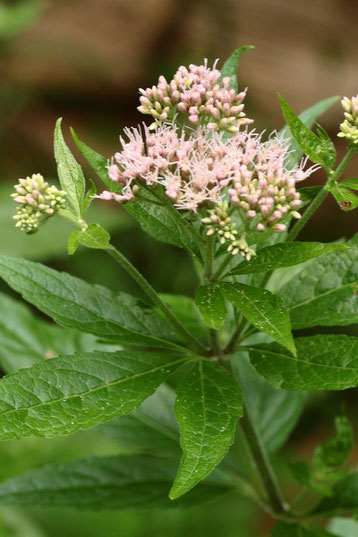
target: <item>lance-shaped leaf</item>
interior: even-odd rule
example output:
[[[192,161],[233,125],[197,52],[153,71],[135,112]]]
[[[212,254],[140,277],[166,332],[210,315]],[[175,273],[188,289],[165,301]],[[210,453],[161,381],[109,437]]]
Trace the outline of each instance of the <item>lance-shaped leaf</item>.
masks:
[[[242,416],[242,398],[239,386],[224,368],[206,360],[199,359],[179,387],[175,407],[175,412],[180,426],[181,444],[183,455],[176,478],[170,493],[171,499],[176,499],[187,492],[203,479],[211,473],[227,452],[234,440],[234,436],[236,420]]]
[[[96,351],[92,353],[85,353],[58,357],[6,376],[0,382],[0,439],[21,438],[30,436],[49,437],[67,434],[104,422],[114,417],[129,413],[153,392],[178,365],[182,364],[185,359],[166,355],[134,351],[120,351],[111,353]]]
[[[252,363],[261,375],[265,377],[274,387],[292,390],[340,390],[358,386],[358,338],[344,335],[317,335],[310,337],[295,338],[297,357],[293,356],[284,349],[276,344],[268,344],[250,348],[250,358]]]
[[[59,354],[73,354],[74,352],[89,351],[100,347],[95,338],[96,337],[56,326],[36,317],[25,304],[4,294],[0,293],[0,310],[2,314],[0,318],[0,360],[1,368],[7,373],[11,373],[19,369],[29,367],[38,362],[42,362]]]
[[[245,260],[230,272],[230,275],[235,275],[256,273],[294,265],[302,263],[310,259],[340,250],[348,249],[350,246],[339,244],[327,244],[316,242],[287,242],[280,243],[260,249],[250,261]]]
[[[356,293],[358,289],[358,235],[347,243],[351,248],[326,255],[321,258],[311,261],[309,265],[280,288],[279,292],[290,312],[291,321],[294,329],[300,329],[319,325],[323,326],[346,325],[358,322],[358,299]]]
[[[286,441],[291,432],[297,423],[304,406],[306,395],[302,392],[291,392],[280,389],[276,389],[272,386],[261,376],[257,372],[250,363],[247,353],[239,352],[232,357],[232,366],[238,378],[243,392],[244,398],[250,411],[251,418],[253,419],[262,441],[268,453],[273,453],[279,449]]]
[[[310,527],[310,528],[305,525],[304,527],[297,524],[292,524],[280,523],[271,531],[271,537],[336,537],[331,533],[330,533],[325,530],[315,527]]]
[[[227,299],[240,309],[245,317],[250,323],[261,331],[264,332],[287,348],[294,354],[296,353],[295,346],[291,331],[291,325],[288,312],[281,298],[267,290],[261,288],[239,283],[221,283],[220,288],[221,292]]]
[[[92,224],[83,231],[76,230],[71,233],[68,240],[68,251],[71,256],[76,250],[79,244],[81,244],[89,248],[98,249],[106,249],[109,245],[110,240],[110,236],[108,232],[98,224]]]
[[[317,118],[325,112],[341,98],[337,96],[335,96],[321,101],[311,107],[300,114],[298,117],[306,127],[311,128]],[[290,139],[289,153],[286,158],[287,163],[289,168],[293,168],[301,159],[303,152],[301,148],[292,135],[287,124],[280,132],[280,137],[286,139]]]
[[[224,64],[221,70],[221,81],[225,77],[230,77],[230,87],[238,91],[237,71],[241,55],[248,50],[253,49],[255,46],[242,46],[234,51],[229,57]]]
[[[227,311],[225,301],[217,286],[210,282],[209,284],[203,285],[198,288],[196,295],[196,303],[203,318],[207,326],[214,329],[219,329],[226,317]]]
[[[12,288],[21,293],[24,298],[55,320],[58,324],[96,335],[104,339],[123,344],[142,344],[154,346],[176,346],[166,339],[176,340],[176,338],[171,329],[164,320],[151,308],[142,304],[131,296],[124,293],[117,295],[105,287],[89,284],[68,274],[55,271],[41,264],[18,258],[0,256],[0,275]]]
[[[67,196],[77,215],[82,217],[83,209],[83,203],[85,192],[85,179],[81,168],[76,161],[64,140],[61,129],[61,125],[62,117],[57,121],[54,136],[54,142],[55,156],[58,168],[58,174],[61,186],[67,193]]]
[[[38,506],[67,507],[74,509],[106,510],[132,508],[146,509],[188,506],[214,499],[230,490],[230,484],[214,479],[200,485],[186,497],[176,502],[171,502],[168,497],[168,492],[175,473],[177,463],[175,459],[165,459],[142,455],[130,455],[128,456],[94,457],[72,461],[66,464],[45,466],[9,480],[0,484],[0,504],[18,506]]]
[[[330,150],[327,145],[327,140],[324,138],[320,138],[311,131],[292,110],[281,95],[279,95],[281,105],[284,117],[291,132],[296,141],[304,152],[309,156],[310,160],[323,166],[326,170],[330,170],[332,167],[332,155]]]
[[[329,188],[329,190],[334,197],[338,204],[341,209],[345,211],[349,211],[357,208],[358,204],[358,196],[349,188],[345,184],[337,181],[334,185]]]

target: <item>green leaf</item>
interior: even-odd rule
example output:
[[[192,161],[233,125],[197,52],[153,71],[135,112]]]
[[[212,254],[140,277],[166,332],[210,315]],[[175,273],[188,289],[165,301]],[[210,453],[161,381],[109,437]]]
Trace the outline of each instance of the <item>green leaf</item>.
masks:
[[[358,235],[347,243],[351,248],[326,255],[321,258],[312,261],[298,274],[294,274],[292,278],[280,288],[279,293],[290,312],[291,321],[294,329],[300,329],[318,325],[323,326],[346,325],[358,322],[358,302],[356,292],[358,288]]]
[[[168,304],[174,314],[190,332],[195,337],[208,342],[208,330],[202,318],[194,300],[192,298],[181,295],[167,294],[160,294],[160,296],[166,304]]]
[[[62,118],[59,118],[56,124],[54,136],[54,141],[55,157],[57,164],[59,180],[62,188],[66,191],[68,199],[79,217],[83,216],[83,201],[85,193],[85,181],[81,167],[79,165],[74,158],[70,150],[64,140],[61,129],[61,124]]]
[[[77,146],[87,161],[101,179],[109,189],[109,190],[114,192],[121,193],[122,190],[119,184],[111,180],[108,174],[108,160],[87,145],[78,138],[74,130],[70,128],[72,136]]]
[[[317,118],[329,109],[333,105],[340,100],[340,96],[335,96],[321,101],[311,107],[300,114],[298,117],[303,122],[306,127],[311,128]],[[285,125],[278,135],[285,139],[290,139],[289,151],[290,152],[287,158],[287,164],[290,169],[294,167],[300,160],[303,154],[303,152],[299,145],[295,140],[290,131],[288,125]],[[314,187],[303,187],[306,188],[316,188]]]
[[[83,211],[85,215],[87,211],[88,210],[92,203],[93,199],[97,192],[96,184],[90,179],[89,178],[90,184],[90,188],[86,193],[83,205]]]
[[[327,512],[331,511],[335,512],[337,510],[354,510],[358,508],[358,473],[355,473],[348,476],[334,486],[332,496],[323,500],[315,510],[315,513]]]
[[[313,459],[313,465],[316,476],[324,475],[333,468],[342,465],[348,457],[354,445],[354,440],[352,427],[346,416],[341,415],[335,418],[335,423],[336,437],[329,440],[316,447]]]
[[[234,91],[238,91],[237,71],[240,59],[242,54],[248,50],[254,49],[254,46],[243,46],[236,49],[225,62],[221,70],[221,76],[220,81],[225,77],[230,77],[230,87],[236,90]]]
[[[163,205],[158,205],[158,198],[151,192],[145,190],[145,197],[150,201],[140,200],[126,203],[125,208],[138,222],[141,228],[147,233],[159,241],[167,243],[183,248],[195,256],[200,257],[200,251],[196,241],[191,233],[186,226],[181,215],[173,208]]]
[[[164,457],[178,457],[180,454],[179,439],[179,427],[173,410],[175,399],[175,393],[169,386],[162,384],[153,395],[147,398],[138,409],[134,410],[130,415],[114,419],[96,427],[95,432],[100,436],[105,435],[111,438],[115,441],[119,453],[144,453]]]
[[[201,286],[197,289],[196,298],[196,303],[203,318],[207,326],[214,329],[219,329],[226,318],[227,312],[225,301],[218,288],[215,284],[209,283]]]
[[[313,200],[322,189],[323,188],[320,184],[315,186],[305,187],[300,188],[298,191],[300,194],[301,205],[300,208],[303,207],[309,203],[311,203]]]
[[[170,498],[175,499],[186,493],[209,474],[210,474],[227,452],[234,440],[234,436],[236,420],[242,416],[242,400],[240,388],[229,373],[222,367],[206,360],[199,359],[179,387],[175,406],[175,412],[180,426],[183,455],[176,478],[170,493]]]
[[[328,134],[322,126],[317,123],[315,123],[316,129],[323,146],[325,147],[325,150],[329,164],[329,166],[331,169],[335,166],[337,155],[335,147],[331,139]]]
[[[349,211],[357,208],[358,204],[358,196],[349,188],[340,182],[336,182],[334,185],[329,187],[329,191],[331,192],[341,209],[345,211]]]
[[[326,140],[318,137],[298,118],[283,98],[279,93],[279,97],[284,117],[292,134],[292,135],[303,151],[305,153],[309,156],[310,160],[323,166],[327,170],[331,169],[332,156],[330,151],[328,149]]]
[[[310,259],[340,250],[348,249],[350,246],[335,243],[329,244],[325,244],[317,242],[287,242],[277,244],[263,248],[257,251],[255,256],[249,261],[245,260],[232,270],[229,275],[249,274],[274,270],[278,268],[286,267],[302,263]]]
[[[158,315],[154,309],[143,304],[133,297],[124,293],[116,294],[104,287],[97,285],[92,285],[82,280],[65,273],[58,272],[41,264],[18,258],[0,256],[0,276],[15,290],[22,294],[23,298],[36,306],[43,312],[50,316],[60,325],[96,335],[106,340],[127,345],[144,345],[173,347],[176,343],[170,343],[167,339],[177,341],[176,336],[164,319]]]
[[[279,523],[273,530],[270,535],[273,537],[334,537],[334,535],[322,529],[318,528],[311,528],[300,526],[296,524]]]
[[[77,230],[74,230],[69,234],[68,239],[67,247],[69,255],[73,255],[76,251],[80,243],[79,238],[81,231]]]
[[[92,426],[123,414],[127,414],[140,405],[142,401],[152,394],[155,390],[178,365],[183,363],[185,359],[158,353],[151,353],[136,351],[101,352],[97,351],[91,353],[84,353],[54,358],[4,377],[0,382],[0,439],[22,438],[31,436],[50,437],[72,433]]]
[[[45,466],[9,480],[0,484],[0,504],[22,506],[46,506],[76,509],[105,510],[136,508],[141,509],[148,509],[188,506],[204,502],[218,497],[230,490],[228,484],[213,480],[199,486],[186,497],[176,502],[171,502],[168,498],[168,493],[175,471],[176,463],[175,459],[164,459],[141,455],[128,456],[94,457],[72,461],[66,464]]]
[[[1,367],[7,374],[23,368],[29,367],[38,362],[42,362],[59,354],[72,354],[77,351],[93,350],[95,343],[95,338],[87,334],[81,334],[72,330],[61,328],[37,318],[26,305],[0,292],[0,308],[2,312],[0,319],[0,361]]]
[[[348,178],[340,182],[343,184],[343,185],[354,190],[358,190],[358,178],[354,177],[350,178]]]
[[[297,423],[303,408],[306,395],[302,392],[291,392],[273,387],[261,376],[257,372],[252,366],[249,361],[247,353],[240,352],[232,356],[232,366],[238,378],[243,392],[244,398],[250,411],[251,418],[253,419],[262,441],[268,453],[274,453],[285,443],[291,432]]]
[[[111,238],[109,233],[103,228],[97,224],[91,224],[86,230],[79,232],[78,238],[78,242],[83,245],[89,248],[98,249],[104,249],[108,247]]]
[[[291,326],[288,312],[281,298],[267,290],[261,288],[239,283],[221,283],[219,286],[220,290],[226,299],[233,303],[236,307],[240,309],[245,317],[250,323],[261,331],[267,334],[290,350],[293,354],[297,354],[291,331]]]
[[[251,362],[261,375],[269,381],[274,387],[292,390],[340,390],[357,386],[358,382],[358,338],[344,335],[317,335],[309,337],[296,338],[297,357],[293,356],[284,349],[276,344],[266,344],[259,347],[251,347],[249,351]]]

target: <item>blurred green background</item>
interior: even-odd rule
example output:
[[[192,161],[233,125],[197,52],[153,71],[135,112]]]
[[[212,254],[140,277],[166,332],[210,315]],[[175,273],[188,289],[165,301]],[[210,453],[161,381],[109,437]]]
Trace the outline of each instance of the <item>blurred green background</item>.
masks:
[[[283,123],[276,94],[279,90],[297,113],[331,95],[352,95],[358,92],[358,44],[357,35],[358,3],[354,0],[302,0],[298,3],[282,0],[97,0],[1,0],[0,8],[0,252],[40,261],[93,282],[140,295],[139,291],[123,272],[100,253],[80,248],[73,258],[66,255],[66,238],[70,227],[58,221],[49,223],[39,234],[29,237],[14,228],[11,217],[15,210],[9,196],[16,179],[39,172],[49,178],[55,177],[52,136],[55,120],[62,115],[66,139],[79,159],[66,129],[73,125],[79,137],[108,158],[118,149],[118,135],[124,125],[135,125],[144,118],[137,112],[138,88],[154,84],[159,74],[172,75],[178,65],[225,58],[238,46],[252,44],[257,47],[242,58],[239,75],[240,88],[248,86],[247,115],[255,118],[257,129],[279,129]],[[212,505],[185,511],[137,513],[80,513],[56,510],[0,510],[0,537],[177,537],[188,534],[198,537],[260,537],[268,534],[272,522],[238,497],[231,497]],[[191,295],[196,283],[191,263],[184,251],[155,241],[140,231],[133,220],[119,208],[98,203],[90,216],[111,231],[114,240],[159,291]],[[83,455],[117,453],[119,445],[93,431],[51,441],[33,440],[2,443],[0,447],[0,479],[6,478],[44,463],[69,460]],[[311,457],[314,444],[332,434],[333,417],[343,401],[349,414],[357,422],[356,390],[348,391],[312,400],[285,450],[289,459]],[[301,238],[326,241],[351,236],[358,231],[357,212],[343,213],[330,198],[316,214]],[[322,124],[334,139],[342,113],[337,105],[322,118]],[[355,526],[344,530],[344,536],[358,536]],[[340,535],[342,524],[337,520],[331,530]],[[358,175],[356,162],[348,171],[348,176]],[[296,485],[286,479],[289,493],[294,494]],[[337,138],[338,153],[344,153],[344,142]],[[279,458],[282,476],[287,475],[286,468]],[[316,185],[325,178],[318,173],[314,179]],[[92,172],[84,165],[87,177],[94,178]],[[0,290],[10,291],[2,284]]]

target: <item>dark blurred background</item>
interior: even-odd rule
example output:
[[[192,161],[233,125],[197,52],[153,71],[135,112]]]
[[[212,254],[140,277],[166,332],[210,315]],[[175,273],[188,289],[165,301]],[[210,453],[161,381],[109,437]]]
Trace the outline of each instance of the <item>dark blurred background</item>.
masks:
[[[279,90],[297,113],[332,95],[355,95],[358,91],[358,1],[352,0],[204,0],[1,0],[0,6],[0,252],[32,258],[111,287],[140,294],[128,278],[100,254],[82,249],[70,259],[66,254],[67,226],[52,222],[36,235],[29,237],[14,229],[11,219],[14,209],[8,195],[17,179],[38,172],[51,179],[56,177],[52,137],[56,119],[62,115],[66,141],[75,149],[68,135],[68,127],[72,125],[81,139],[109,158],[118,148],[118,136],[124,125],[135,125],[144,119],[136,110],[138,103],[138,88],[155,84],[160,73],[171,76],[180,64],[203,62],[203,58],[224,60],[237,46],[253,44],[256,48],[242,56],[239,72],[239,87],[248,87],[247,115],[254,118],[258,129],[280,129],[283,122],[276,94]],[[107,537],[124,535],[128,537],[175,537],[188,532],[195,536],[251,537],[264,534],[271,523],[264,517],[247,524],[253,510],[243,502],[238,509],[236,500],[223,502],[215,508],[201,508],[188,512],[139,514],[126,513],[99,515],[33,511],[25,530],[12,525],[17,516],[15,512],[4,511],[0,536],[37,537],[46,536]],[[160,291],[190,294],[195,284],[195,277],[189,260],[183,252],[145,236],[121,209],[98,204],[92,216],[111,230],[115,240]],[[292,438],[288,451],[294,457],[310,456],[315,441],[332,433],[332,419],[338,402],[333,396],[322,409],[320,399],[313,403]],[[303,239],[327,241],[352,236],[358,229],[357,212],[343,213],[332,199],[327,199],[302,235]],[[11,443],[4,457],[14,463],[26,450],[39,464],[65,452],[60,440],[54,443],[28,442],[17,448]],[[339,156],[345,151],[345,143],[335,136],[343,116],[338,103],[319,120],[336,142]],[[351,390],[342,394],[350,406],[357,392]],[[356,176],[358,172],[356,160],[347,172],[347,176]],[[325,178],[318,172],[308,184],[317,184]],[[88,178],[94,175],[81,160]],[[75,440],[71,448],[71,458],[77,450]]]

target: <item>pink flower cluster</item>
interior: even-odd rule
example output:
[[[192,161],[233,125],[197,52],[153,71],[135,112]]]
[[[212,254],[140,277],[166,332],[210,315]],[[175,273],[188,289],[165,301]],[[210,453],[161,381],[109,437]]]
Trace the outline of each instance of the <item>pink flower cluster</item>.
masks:
[[[230,87],[230,77],[225,77],[220,81],[221,75],[219,70],[207,67],[207,59],[204,64],[199,66],[191,64],[188,68],[181,66],[169,83],[164,76],[160,76],[157,86],[140,90],[141,95],[140,99],[141,105],[137,108],[141,113],[152,115],[155,120],[164,121],[172,120],[178,112],[185,114],[193,125],[205,124],[209,130],[226,130],[233,133],[238,131],[241,126],[249,124],[253,121],[245,117],[243,101],[246,95],[246,90],[238,93]]]
[[[232,209],[239,208],[249,221],[254,221],[255,229],[262,230],[271,227],[278,231],[283,231],[286,227],[280,220],[288,214],[295,218],[301,217],[297,210],[300,205],[300,196],[295,187],[296,182],[305,179],[314,171],[315,167],[304,171],[305,161],[288,171],[285,166],[285,161],[288,151],[287,142],[275,136],[264,143],[256,133],[244,131],[240,132],[225,140],[222,134],[208,131],[203,128],[197,130],[185,129],[180,132],[174,124],[160,124],[154,132],[145,126],[141,129],[126,129],[127,140],[121,138],[122,150],[115,154],[108,171],[111,179],[123,187],[122,195],[107,191],[102,193],[101,198],[124,202],[134,198],[141,183],[152,188],[162,185],[165,193],[177,209],[196,212],[201,207],[213,208],[217,204],[228,200]]]

